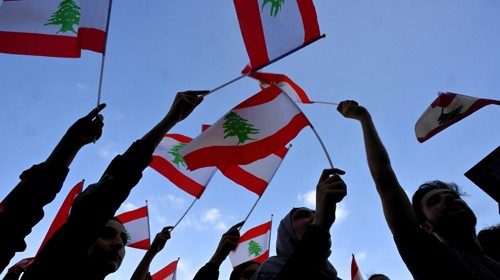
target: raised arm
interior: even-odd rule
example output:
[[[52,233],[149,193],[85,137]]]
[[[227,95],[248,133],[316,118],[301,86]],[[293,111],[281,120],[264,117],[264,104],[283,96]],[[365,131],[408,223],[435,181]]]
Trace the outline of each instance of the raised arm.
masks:
[[[167,241],[171,237],[170,232],[174,227],[169,226],[163,228],[161,232],[157,234],[151,245],[149,249],[144,256],[135,270],[130,280],[144,280],[151,275],[149,275],[149,268],[152,261],[156,254],[160,252],[164,247]]]
[[[371,174],[382,202],[385,217],[389,227],[394,236],[399,236],[407,232],[413,231],[418,227],[414,213],[412,209],[410,201],[397,179],[396,175],[392,168],[388,154],[378,135],[369,112],[355,101],[348,100],[340,103],[337,109],[344,117],[358,120],[361,124],[363,133],[368,164]]]

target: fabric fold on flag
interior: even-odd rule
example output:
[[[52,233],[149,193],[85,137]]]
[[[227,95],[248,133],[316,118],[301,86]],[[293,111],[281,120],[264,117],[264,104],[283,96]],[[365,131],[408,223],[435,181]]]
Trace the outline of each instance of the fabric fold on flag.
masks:
[[[129,211],[123,213],[115,217],[121,221],[125,228],[128,238],[126,246],[127,246],[139,249],[148,250],[150,247],[150,242],[149,221],[148,210],[147,205],[139,208]]]
[[[0,52],[14,54],[75,58],[81,57],[81,50],[85,49],[97,52],[104,53],[105,47],[107,20],[110,0],[95,1],[75,0],[46,0],[42,1],[4,1],[0,8]]]
[[[291,98],[294,102],[307,104],[311,104],[313,103],[309,98],[304,90],[288,77],[282,74],[267,73],[261,72],[254,72],[249,74],[249,76],[259,81],[260,81],[261,88],[266,88],[270,85],[274,85],[278,87]]]
[[[354,254],[352,254],[351,269],[351,280],[363,280],[362,274],[361,273],[359,269],[356,261],[355,258]]]
[[[441,131],[454,124],[478,110],[487,105],[493,104],[500,105],[500,101],[496,100],[479,98],[448,92],[440,94],[424,112],[417,121],[415,125],[415,132],[417,139],[420,143],[424,142]]]
[[[236,249],[230,252],[229,257],[231,261],[232,266],[235,267],[238,265],[248,261],[254,261],[260,263],[262,263],[269,258],[269,250],[271,234],[272,221],[270,221],[255,227],[249,230],[241,236],[238,241],[238,245]]]
[[[271,61],[298,47],[311,42],[321,37],[315,8],[312,0],[289,0],[285,1],[281,0],[276,1],[264,0],[234,0],[234,2],[239,24],[252,69],[258,69],[264,67]]]
[[[203,193],[207,184],[208,184],[217,169],[214,166],[192,171],[188,170],[185,160],[179,152],[188,143],[193,139],[180,134],[166,134],[153,153],[153,161],[148,165],[161,174],[182,190],[199,199]]]
[[[155,280],[175,280],[176,278],[176,272],[178,261],[178,260],[172,262],[171,263],[159,271],[152,275],[152,279]]]
[[[220,166],[243,165],[248,164],[265,157],[283,147],[299,134],[303,128],[310,124],[307,118],[293,101],[276,86],[270,86],[241,103],[226,114],[214,124],[180,150],[180,154],[187,164],[189,170],[193,170],[208,166]]]

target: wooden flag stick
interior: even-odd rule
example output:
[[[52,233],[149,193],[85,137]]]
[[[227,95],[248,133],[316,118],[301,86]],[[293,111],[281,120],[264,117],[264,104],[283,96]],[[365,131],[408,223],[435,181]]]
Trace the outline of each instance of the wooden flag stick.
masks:
[[[103,79],[105,63],[105,59],[107,46],[107,41],[109,33],[109,29],[111,12],[113,0],[109,0],[109,4],[108,11],[106,26],[106,34],[104,42],[104,51],[102,55],[101,62],[100,74],[98,91],[97,102],[97,106],[98,108],[100,104]]]
[[[257,71],[278,61],[288,56],[309,45],[321,39],[326,37],[326,34],[322,34],[322,35],[315,39],[291,50],[277,57],[265,64],[256,68],[251,70],[250,72],[243,74],[238,77],[231,80],[221,85],[216,87],[205,94],[202,96],[206,96],[227,86],[235,82],[252,73]]]

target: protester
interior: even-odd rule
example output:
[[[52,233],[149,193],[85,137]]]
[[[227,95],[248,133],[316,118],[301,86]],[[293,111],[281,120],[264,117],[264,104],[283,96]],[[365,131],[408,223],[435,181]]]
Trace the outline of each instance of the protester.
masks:
[[[166,243],[171,237],[170,231],[174,228],[170,226],[162,228],[162,231],[158,233],[153,241],[150,246],[145,255],[132,275],[131,280],[139,280],[152,279],[149,270],[150,265],[153,259],[156,255],[158,253],[163,249]]]
[[[368,280],[390,280],[390,278],[383,274],[371,274],[373,275],[369,276]]]
[[[425,183],[415,192],[411,204],[392,169],[389,157],[378,135],[368,111],[354,101],[342,101],[337,109],[344,117],[355,119],[361,122],[363,132],[368,163],[370,171],[381,199],[386,220],[395,240],[400,255],[415,279],[479,279],[486,280],[500,279],[500,264],[485,256],[478,241],[475,230],[476,218],[469,206],[462,200],[457,185],[437,181]]]
[[[22,277],[23,280],[40,279],[102,279],[119,268],[125,252],[126,236],[125,229],[121,223],[114,218],[115,213],[128,196],[133,187],[138,183],[142,176],[142,172],[150,163],[154,149],[161,141],[165,133],[171,129],[175,124],[187,117],[202,100],[201,94],[207,93],[207,91],[190,91],[188,92],[178,93],[168,114],[154,127],[140,139],[133,143],[124,154],[114,158],[105,171],[99,182],[90,186],[76,198],[70,215],[66,223],[54,235],[44,247]],[[93,253],[100,252],[98,258],[93,258]]]
[[[316,211],[305,208],[295,208],[281,220],[278,230],[276,249],[277,255],[266,260],[259,269],[253,279],[260,280],[272,280],[315,279],[319,280],[328,279],[337,279],[337,272],[331,263],[327,260],[330,254],[331,241],[329,231],[335,220],[336,205],[347,195],[347,187],[340,177],[344,172],[337,169],[324,169],[316,189]]]
[[[21,174],[19,183],[0,204],[0,257],[0,273],[4,270],[16,252],[24,251],[26,247],[24,239],[31,231],[32,227],[36,225],[44,216],[43,207],[53,201],[56,195],[60,190],[69,171],[69,167],[78,152],[83,146],[99,139],[102,133],[103,119],[99,112],[107,105],[101,104],[86,116],[76,121],[68,130],[45,161],[32,167]]]
[[[482,248],[485,254],[489,257],[493,259],[498,262],[500,262],[500,224],[498,225],[485,228],[478,232],[478,238]]]
[[[221,265],[228,256],[231,251],[237,247],[240,236],[239,229],[245,222],[241,222],[234,225],[223,234],[219,243],[214,253],[209,262],[204,265],[197,273],[194,278],[194,280],[217,280],[219,276],[219,269]]]
[[[233,271],[231,272],[229,280],[248,280],[252,279],[252,278],[260,267],[262,265],[258,262],[252,261],[248,261],[243,263],[242,263],[233,268]]]

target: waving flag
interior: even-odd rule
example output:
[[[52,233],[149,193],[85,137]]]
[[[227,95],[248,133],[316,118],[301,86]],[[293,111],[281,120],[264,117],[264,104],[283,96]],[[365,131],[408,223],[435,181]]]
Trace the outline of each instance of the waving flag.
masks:
[[[179,152],[187,143],[191,142],[192,139],[186,136],[178,134],[166,134],[153,153],[153,160],[150,164],[150,166],[168,179],[174,184],[181,189],[195,197],[200,198],[206,186],[217,169],[213,167],[200,169],[195,171],[188,170],[186,163]]]
[[[288,77],[282,74],[267,73],[261,72],[256,72],[248,74],[249,76],[256,79],[260,81],[262,88],[266,88],[270,85],[274,85],[277,86],[285,93],[295,102],[300,103],[304,103],[309,104],[313,103],[309,98],[304,90],[300,87]]]
[[[288,151],[288,148],[284,147],[266,157],[246,165],[232,166],[226,168],[222,167],[219,167],[220,170],[227,178],[253,192],[259,196],[263,194],[280,165],[285,156]]]
[[[105,49],[106,27],[110,0],[93,1],[81,0],[74,0],[14,1],[4,1],[0,8],[0,52],[15,54],[33,55],[59,57],[80,57],[82,48],[102,53]]]
[[[152,275],[152,279],[155,280],[175,280],[176,278],[176,272],[178,260],[176,260],[171,263],[156,273]]]
[[[259,263],[263,263],[267,259],[269,258],[269,249],[270,243],[272,222],[270,221],[268,222],[253,228],[249,230],[241,236],[238,241],[238,245],[236,249],[230,252],[229,256],[233,267],[248,261],[254,261]]]
[[[200,135],[187,144],[180,152],[190,170],[208,166],[219,166],[242,165],[248,164],[265,157],[283,147],[293,139],[309,122],[303,113],[292,100],[277,87],[270,86],[235,107]]]
[[[139,249],[148,250],[150,246],[149,218],[148,214],[148,210],[147,206],[143,206],[143,207],[130,211],[121,214],[115,217],[122,222],[127,232],[128,238],[127,246]]]
[[[447,92],[445,93],[440,93],[439,95],[416,122],[415,129],[417,140],[421,143],[427,140],[436,134],[485,106],[492,104],[500,105],[500,101],[496,100],[477,98],[454,93]]]
[[[354,254],[352,255],[351,268],[351,280],[363,280],[363,278],[359,269],[356,262]]]
[[[312,0],[234,0],[237,15],[245,46],[250,59],[250,64],[252,69],[258,69],[268,64],[273,60],[300,46],[310,43],[321,37],[315,8]]]
[[[84,180],[78,183],[72,188],[63,202],[52,223],[48,231],[39,248],[38,253],[46,243],[61,226],[66,223],[69,216],[72,205],[76,196],[82,192],[83,188]]]

